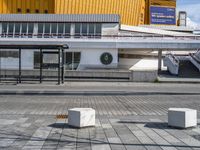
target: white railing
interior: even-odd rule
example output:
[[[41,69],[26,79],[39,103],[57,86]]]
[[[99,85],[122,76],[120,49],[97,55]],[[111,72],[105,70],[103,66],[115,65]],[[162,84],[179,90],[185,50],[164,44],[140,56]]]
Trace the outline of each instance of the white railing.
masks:
[[[140,34],[126,35],[122,34],[116,35],[78,35],[60,34],[14,34],[0,34],[0,37],[3,38],[62,38],[60,39],[65,38],[84,39],[133,39],[137,38],[146,39],[155,39],[159,38],[160,39],[164,39],[168,38],[171,39],[188,40],[200,40],[200,36],[191,35],[183,36],[177,36],[161,35],[157,35],[149,34],[151,35],[144,34]]]
[[[194,66],[195,65],[199,70],[200,72],[200,50],[197,51],[197,52],[193,54],[191,53],[190,52],[190,57],[189,58],[191,62],[191,64],[192,62]]]
[[[163,62],[164,60],[164,66],[168,66],[167,67],[170,73],[174,75],[178,75],[179,69],[179,63],[180,63],[177,57],[172,54],[167,54],[164,59]]]

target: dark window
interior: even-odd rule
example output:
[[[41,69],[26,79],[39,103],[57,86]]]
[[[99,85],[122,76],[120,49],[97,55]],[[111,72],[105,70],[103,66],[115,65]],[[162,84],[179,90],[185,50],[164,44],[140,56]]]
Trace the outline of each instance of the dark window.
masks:
[[[45,37],[49,37],[50,31],[50,23],[45,23],[45,29],[44,34],[45,32]]]
[[[71,24],[70,23],[66,23],[65,26],[65,32],[66,36],[70,36],[71,26]]]
[[[57,34],[57,23],[52,23],[51,26],[51,33],[53,34]]]
[[[39,69],[40,67],[40,52],[34,52],[34,69]]]
[[[2,23],[2,32],[3,34],[7,34],[7,27],[8,23]]]
[[[64,30],[64,24],[62,23],[58,23],[58,33],[59,37],[63,36]]]
[[[0,57],[3,58],[9,58],[7,57],[18,58],[19,57],[18,52],[19,51],[0,51]]]
[[[23,11],[19,8],[17,8],[17,13],[21,13]]]
[[[26,13],[30,13],[30,9],[26,9]]]
[[[96,24],[96,31],[95,35],[100,36],[101,36],[101,28],[102,28],[101,24]]]
[[[20,33],[20,23],[15,23],[15,37],[19,37]]]
[[[82,26],[82,34],[83,36],[87,36],[87,26],[88,28],[87,23],[83,23]]]
[[[75,36],[80,36],[81,26],[81,24],[80,23],[76,23],[75,26]]]
[[[36,8],[35,13],[39,13],[39,10],[37,9]]]
[[[72,59],[72,52],[66,52],[66,70],[72,70],[72,62],[73,64]]]
[[[45,10],[44,13],[47,14],[48,14],[48,10]]]
[[[81,53],[79,52],[66,52],[66,63],[65,67],[66,65],[66,70],[76,70],[78,67],[80,63]]]
[[[9,37],[12,37],[13,36],[14,28],[14,23],[9,23],[8,28],[8,33]]]
[[[32,37],[34,28],[34,23],[28,23],[28,36],[31,37]]]
[[[23,34],[27,34],[27,23],[22,23],[22,27],[21,32]]]
[[[89,25],[89,31],[88,35],[91,36],[93,36],[95,32],[95,24],[91,23]]]
[[[43,31],[43,25],[45,24],[41,23],[38,23],[38,37],[41,38],[43,34],[44,29]]]

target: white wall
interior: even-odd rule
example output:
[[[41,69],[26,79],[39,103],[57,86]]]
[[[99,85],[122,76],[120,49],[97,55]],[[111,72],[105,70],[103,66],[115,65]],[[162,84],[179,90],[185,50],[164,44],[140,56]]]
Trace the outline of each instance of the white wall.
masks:
[[[70,49],[66,51],[74,51],[81,52],[81,59],[80,64],[78,68],[79,70],[90,69],[96,69],[113,68],[117,68],[118,64],[118,50],[116,49],[80,49],[82,50],[74,49]],[[103,65],[100,60],[101,55],[106,52],[107,52],[111,54],[112,54],[113,58],[113,60],[111,64],[109,65]]]

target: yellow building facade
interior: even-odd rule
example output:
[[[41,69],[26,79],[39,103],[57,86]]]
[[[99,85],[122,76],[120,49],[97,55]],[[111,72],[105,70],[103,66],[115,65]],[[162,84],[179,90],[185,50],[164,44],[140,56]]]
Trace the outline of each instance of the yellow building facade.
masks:
[[[176,5],[176,0],[0,0],[0,13],[2,14],[29,13],[40,13],[63,14],[119,14],[121,18],[121,23],[123,24],[132,25],[136,25],[149,24],[150,22],[150,6],[174,7],[175,9]]]

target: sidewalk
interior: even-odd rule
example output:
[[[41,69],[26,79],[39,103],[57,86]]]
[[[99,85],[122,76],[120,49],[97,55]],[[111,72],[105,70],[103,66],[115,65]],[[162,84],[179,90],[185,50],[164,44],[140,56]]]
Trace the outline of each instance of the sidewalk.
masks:
[[[159,76],[158,78],[158,82],[163,83],[188,83],[199,84],[200,82],[200,78],[182,78],[170,76]]]
[[[122,82],[67,82],[63,85],[57,85],[54,83],[32,84],[25,84],[11,85],[1,84],[0,87],[0,95],[159,95],[185,95],[183,94],[195,95],[200,94],[200,84],[187,84],[165,83],[144,83]]]

